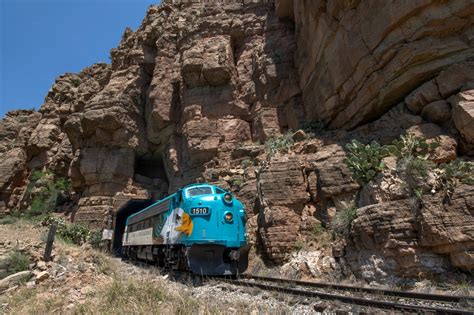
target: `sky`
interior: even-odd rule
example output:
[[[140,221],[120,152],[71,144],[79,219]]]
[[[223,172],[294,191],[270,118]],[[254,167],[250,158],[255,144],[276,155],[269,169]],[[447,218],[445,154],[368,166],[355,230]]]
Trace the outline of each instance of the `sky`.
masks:
[[[39,108],[56,77],[66,72],[77,72],[93,63],[102,62],[110,63],[109,55],[110,49],[117,46],[126,27],[136,30],[145,16],[148,6],[152,4],[158,4],[161,0],[0,0],[0,119],[8,110]]]

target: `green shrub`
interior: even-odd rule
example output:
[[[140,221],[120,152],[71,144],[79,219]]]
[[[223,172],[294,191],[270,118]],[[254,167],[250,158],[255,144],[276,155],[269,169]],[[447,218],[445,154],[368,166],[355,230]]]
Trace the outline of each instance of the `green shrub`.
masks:
[[[31,262],[29,256],[28,256],[20,251],[16,250],[13,250],[9,255],[7,259],[7,273],[8,275],[23,271],[29,269],[29,266]]]
[[[420,188],[415,188],[413,191],[414,196],[418,199],[422,199],[423,195],[423,190]]]
[[[326,126],[324,122],[320,121],[306,121],[302,123],[301,122],[300,129],[301,129],[307,133],[312,134],[318,134],[326,130]]]
[[[351,143],[347,144],[346,147],[348,150],[347,157],[343,161],[351,171],[354,179],[363,184],[370,182],[377,174],[383,170],[385,166],[381,159],[387,156],[388,152],[387,148],[374,141],[372,143],[365,145],[354,139]]]
[[[51,174],[49,171],[44,171],[44,172],[39,170],[35,170],[30,177],[30,180],[33,182],[35,182],[46,177],[47,176]]]
[[[17,218],[13,216],[6,216],[2,218],[0,218],[0,225],[6,225],[15,223],[17,220]]]
[[[51,211],[52,210],[50,206],[51,206],[44,198],[44,197],[39,196],[35,196],[32,201],[30,205],[30,207],[26,214],[28,215],[26,216],[37,216]]]
[[[277,152],[288,152],[293,145],[294,143],[291,132],[290,132],[277,137],[271,138],[265,142],[265,150],[270,157],[274,156]]]
[[[254,163],[249,159],[248,158],[244,159],[241,163],[242,168],[245,168],[243,169],[250,167],[251,165],[252,167]]]
[[[99,230],[95,230],[97,231],[90,232],[87,239],[87,242],[92,245],[93,248],[99,249],[102,242],[102,232]]]
[[[412,157],[427,160],[428,159],[433,150],[439,147],[439,141],[437,140],[429,144],[427,142],[425,138],[419,137],[410,133],[400,136],[400,138],[393,141],[391,145],[387,146],[389,153],[399,159]]]
[[[473,165],[468,162],[458,159],[449,163],[445,163],[440,166],[439,178],[438,182],[440,186],[444,192],[445,196],[445,202],[450,200],[455,188],[459,182],[469,185],[474,185],[474,169]]]
[[[442,172],[441,176],[441,180],[445,182],[454,184],[454,181],[457,180],[465,184],[470,185],[474,185],[474,167],[471,163],[464,161],[460,159],[457,159],[449,163],[445,163],[440,166]]]
[[[236,187],[241,188],[239,187],[243,184],[242,179],[236,178],[237,179],[232,179],[231,181],[231,185]]]
[[[65,191],[69,191],[71,187],[71,184],[69,180],[65,178],[59,178],[54,184],[55,188],[56,188],[59,190]]]
[[[311,232],[313,237],[317,237],[321,235],[321,234],[325,232],[325,228],[323,227],[321,223],[317,222],[313,227]]]
[[[343,209],[336,212],[336,214],[332,220],[331,225],[333,231],[339,234],[343,234],[347,233],[350,229],[353,220],[357,218],[357,208],[355,207],[349,207],[344,209]]]
[[[299,251],[305,248],[307,245],[305,241],[301,239],[299,239],[295,241],[294,246],[295,244],[295,248],[298,252]]]
[[[74,87],[78,87],[81,83],[81,80],[77,78],[73,78],[72,80],[71,78],[71,83]]]
[[[57,224],[57,234],[64,242],[80,245],[84,244],[89,238],[91,234],[90,230],[86,227],[80,224],[74,223],[71,224],[66,222],[64,219],[51,216],[45,218],[42,222],[43,225],[50,225],[54,223]]]
[[[69,180],[64,178],[58,178],[55,182],[53,179],[52,173],[48,171],[34,171],[30,177],[30,184],[28,185],[27,192],[31,194],[31,192],[38,181],[42,181],[40,191],[33,196],[29,209],[25,214],[30,218],[41,215],[47,214],[54,211],[61,195],[70,191],[71,185]]]
[[[405,158],[400,159],[397,164],[398,171],[402,172],[414,179],[418,178],[423,179],[427,177],[429,173],[429,171],[435,168],[435,164],[431,161],[410,156]]]
[[[78,245],[80,245],[84,244],[87,240],[90,232],[88,228],[82,225],[73,223],[74,224],[68,224],[60,226],[58,226],[58,231],[57,229],[58,236],[60,236],[64,241]]]

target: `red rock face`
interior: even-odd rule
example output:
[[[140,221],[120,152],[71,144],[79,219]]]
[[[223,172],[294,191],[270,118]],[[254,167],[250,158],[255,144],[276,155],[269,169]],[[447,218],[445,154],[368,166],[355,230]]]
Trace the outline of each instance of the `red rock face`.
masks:
[[[404,99],[407,94],[442,71],[470,59],[473,53],[473,22],[471,17],[474,11],[474,5],[468,1],[458,0],[447,4],[428,1],[413,1],[400,3],[393,1],[384,1],[376,4],[368,1],[308,1],[276,0],[279,17],[287,17],[295,22],[298,49],[296,53],[296,60],[306,113],[310,118],[324,120],[333,128],[352,128],[376,117]],[[464,70],[455,74],[447,83],[450,88],[438,87],[445,92],[440,95],[445,98],[466,83],[465,76],[470,70]]]
[[[461,186],[452,197],[450,202],[446,203],[440,194],[423,202],[420,208],[409,199],[380,203],[359,209],[359,217],[354,221],[352,233],[354,244],[354,251],[350,251],[347,256],[351,260],[358,261],[352,265],[362,266],[359,272],[365,275],[368,280],[373,280],[384,277],[378,273],[396,274],[408,277],[422,277],[433,273],[437,274],[449,271],[452,265],[466,270],[472,270],[473,264],[472,253],[474,249],[474,243],[472,237],[473,226],[472,215],[473,191],[472,186]],[[384,262],[376,266],[371,258],[376,253],[384,257]]]
[[[355,138],[366,143],[375,140],[386,145],[406,131],[440,143],[432,159],[437,163],[448,162],[460,156],[473,156],[474,141],[473,122],[473,5],[461,0],[448,2],[416,1],[403,2],[383,1],[376,5],[361,1],[276,1],[246,1],[222,6],[165,2],[160,6],[151,6],[137,31],[126,30],[119,46],[111,51],[111,65],[95,64],[79,73],[60,76],[50,90],[39,112],[19,111],[9,113],[0,123],[0,151],[6,158],[0,160],[0,211],[27,208],[26,186],[33,170],[50,170],[58,177],[69,177],[75,193],[73,220],[97,227],[111,227],[115,211],[129,199],[156,199],[186,184],[198,181],[212,182],[232,191],[246,206],[250,237],[272,261],[282,263],[296,247],[296,241],[318,223],[328,227],[334,214],[358,202],[365,210],[352,229],[351,240],[366,244],[364,258],[404,256],[411,263],[396,260],[397,267],[385,268],[391,272],[401,272],[403,266],[421,265],[419,257],[435,257],[440,266],[450,259],[451,265],[466,269],[472,268],[472,254],[454,248],[473,242],[472,234],[462,232],[463,236],[448,239],[441,231],[462,219],[444,217],[439,207],[423,212],[422,229],[430,233],[416,236],[420,228],[409,209],[408,197],[393,169],[387,171],[387,178],[377,178],[374,187],[359,187],[344,163],[346,143]],[[292,137],[296,142],[288,153],[268,154],[269,140],[308,121],[321,121],[332,130],[307,138],[302,131]],[[442,205],[443,209],[456,212],[467,222],[472,216],[458,198],[455,205]],[[385,250],[383,246],[405,241],[403,235],[418,241],[417,245],[402,246],[399,253]],[[368,264],[352,257],[353,270]],[[382,236],[389,231],[372,227],[379,221],[394,235]]]

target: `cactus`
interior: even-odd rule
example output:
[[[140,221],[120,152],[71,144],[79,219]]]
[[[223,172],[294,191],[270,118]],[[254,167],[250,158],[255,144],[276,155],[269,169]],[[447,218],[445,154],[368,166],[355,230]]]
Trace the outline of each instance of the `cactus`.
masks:
[[[381,160],[389,154],[387,148],[374,141],[372,143],[365,145],[356,140],[351,140],[353,141],[345,146],[348,150],[347,158],[343,160],[343,161],[351,171],[355,180],[362,184],[368,183],[380,172],[386,167]]]
[[[394,156],[398,159],[411,157],[426,160],[429,158],[433,150],[439,147],[439,141],[437,140],[431,143],[427,143],[426,139],[412,134],[402,135],[399,139],[394,140],[391,145],[387,146],[390,154]]]
[[[288,152],[293,145],[295,143],[294,142],[291,131],[287,133],[280,136],[268,139],[266,143],[265,144],[265,149],[269,157],[275,156],[274,155],[278,152],[284,152],[284,153]]]

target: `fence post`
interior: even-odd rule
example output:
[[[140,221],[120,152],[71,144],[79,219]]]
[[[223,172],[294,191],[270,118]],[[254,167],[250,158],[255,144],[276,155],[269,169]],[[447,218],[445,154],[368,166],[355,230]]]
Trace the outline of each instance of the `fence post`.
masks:
[[[53,223],[50,227],[48,234],[43,260],[46,262],[50,261],[51,259],[51,255],[54,241],[55,235],[57,228],[57,223]]]

